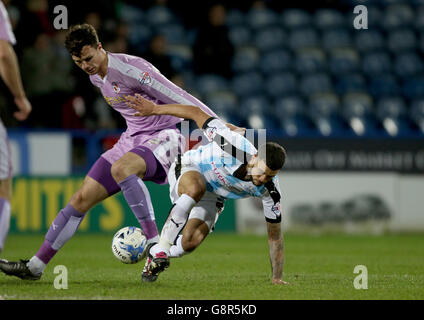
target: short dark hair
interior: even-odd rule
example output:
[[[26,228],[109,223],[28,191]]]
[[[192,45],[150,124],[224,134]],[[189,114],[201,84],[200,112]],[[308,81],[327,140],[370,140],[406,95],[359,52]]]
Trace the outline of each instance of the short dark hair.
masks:
[[[99,42],[99,38],[95,29],[92,25],[84,23],[86,24],[80,24],[72,26],[71,27],[66,35],[65,46],[69,53],[74,56],[80,57],[82,48],[87,45],[91,46],[94,48],[96,48]]]
[[[268,142],[258,147],[258,158],[265,160],[266,166],[270,169],[274,171],[276,170],[280,170],[284,165],[286,157],[286,152],[284,148],[280,145],[274,142]]]

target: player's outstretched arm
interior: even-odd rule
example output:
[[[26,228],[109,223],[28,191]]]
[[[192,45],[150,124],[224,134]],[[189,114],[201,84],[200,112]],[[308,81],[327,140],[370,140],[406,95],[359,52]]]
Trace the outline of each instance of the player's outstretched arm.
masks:
[[[270,258],[272,270],[272,284],[289,284],[283,280],[283,275],[284,253],[284,249],[282,233],[281,228],[281,222],[273,223],[267,222],[267,227]]]
[[[15,103],[20,111],[15,112],[14,115],[18,120],[22,121],[26,119],[31,111],[32,107],[30,103],[26,97],[23,87],[17,58],[14,50],[12,46],[9,42],[0,39],[0,75],[3,80],[13,95]]]
[[[175,104],[168,104],[158,105],[149,100],[145,99],[139,94],[135,94],[135,96],[127,96],[126,99],[128,100],[127,105],[137,111],[133,116],[141,116],[164,115],[169,115],[181,118],[190,119],[196,122],[197,126],[200,128],[202,128],[207,119],[211,118],[211,116],[203,111],[202,109],[196,106],[183,105]]]

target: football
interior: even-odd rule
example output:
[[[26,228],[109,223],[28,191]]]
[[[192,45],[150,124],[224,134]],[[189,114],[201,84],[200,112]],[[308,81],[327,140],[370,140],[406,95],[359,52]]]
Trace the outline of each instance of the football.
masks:
[[[127,264],[131,264],[136,263],[143,259],[145,255],[145,251],[147,239],[145,235],[141,229],[136,227],[131,226],[127,226],[117,231],[113,237],[112,242],[112,251],[115,257],[122,262]]]

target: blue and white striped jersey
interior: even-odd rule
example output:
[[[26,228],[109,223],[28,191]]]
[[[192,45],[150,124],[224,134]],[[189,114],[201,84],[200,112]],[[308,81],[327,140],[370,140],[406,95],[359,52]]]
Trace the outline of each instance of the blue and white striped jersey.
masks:
[[[202,174],[206,181],[208,191],[218,195],[225,199],[239,199],[249,197],[261,197],[264,207],[264,213],[267,221],[276,222],[281,221],[280,198],[280,191],[278,178],[277,176],[271,181],[265,185],[259,186],[254,185],[251,181],[242,180],[234,175],[238,169],[241,169],[243,164],[246,164],[257,151],[253,144],[245,137],[229,129],[221,120],[214,118],[210,118],[203,126],[204,133],[210,142],[196,149],[185,152],[181,159],[181,166],[195,166]]]

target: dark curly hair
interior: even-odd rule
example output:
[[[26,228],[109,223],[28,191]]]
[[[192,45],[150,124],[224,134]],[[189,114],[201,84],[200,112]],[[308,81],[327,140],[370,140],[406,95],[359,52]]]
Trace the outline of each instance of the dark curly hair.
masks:
[[[268,142],[262,145],[258,149],[258,155],[259,159],[265,160],[266,165],[269,169],[273,170],[277,170],[281,169],[284,165],[286,158],[286,152],[284,148],[278,144],[274,142]]]
[[[71,27],[68,31],[65,42],[65,46],[69,53],[74,56],[80,57],[82,48],[87,45],[91,46],[95,49],[99,43],[99,39],[97,33],[95,29],[92,25],[88,24],[78,24]]]

